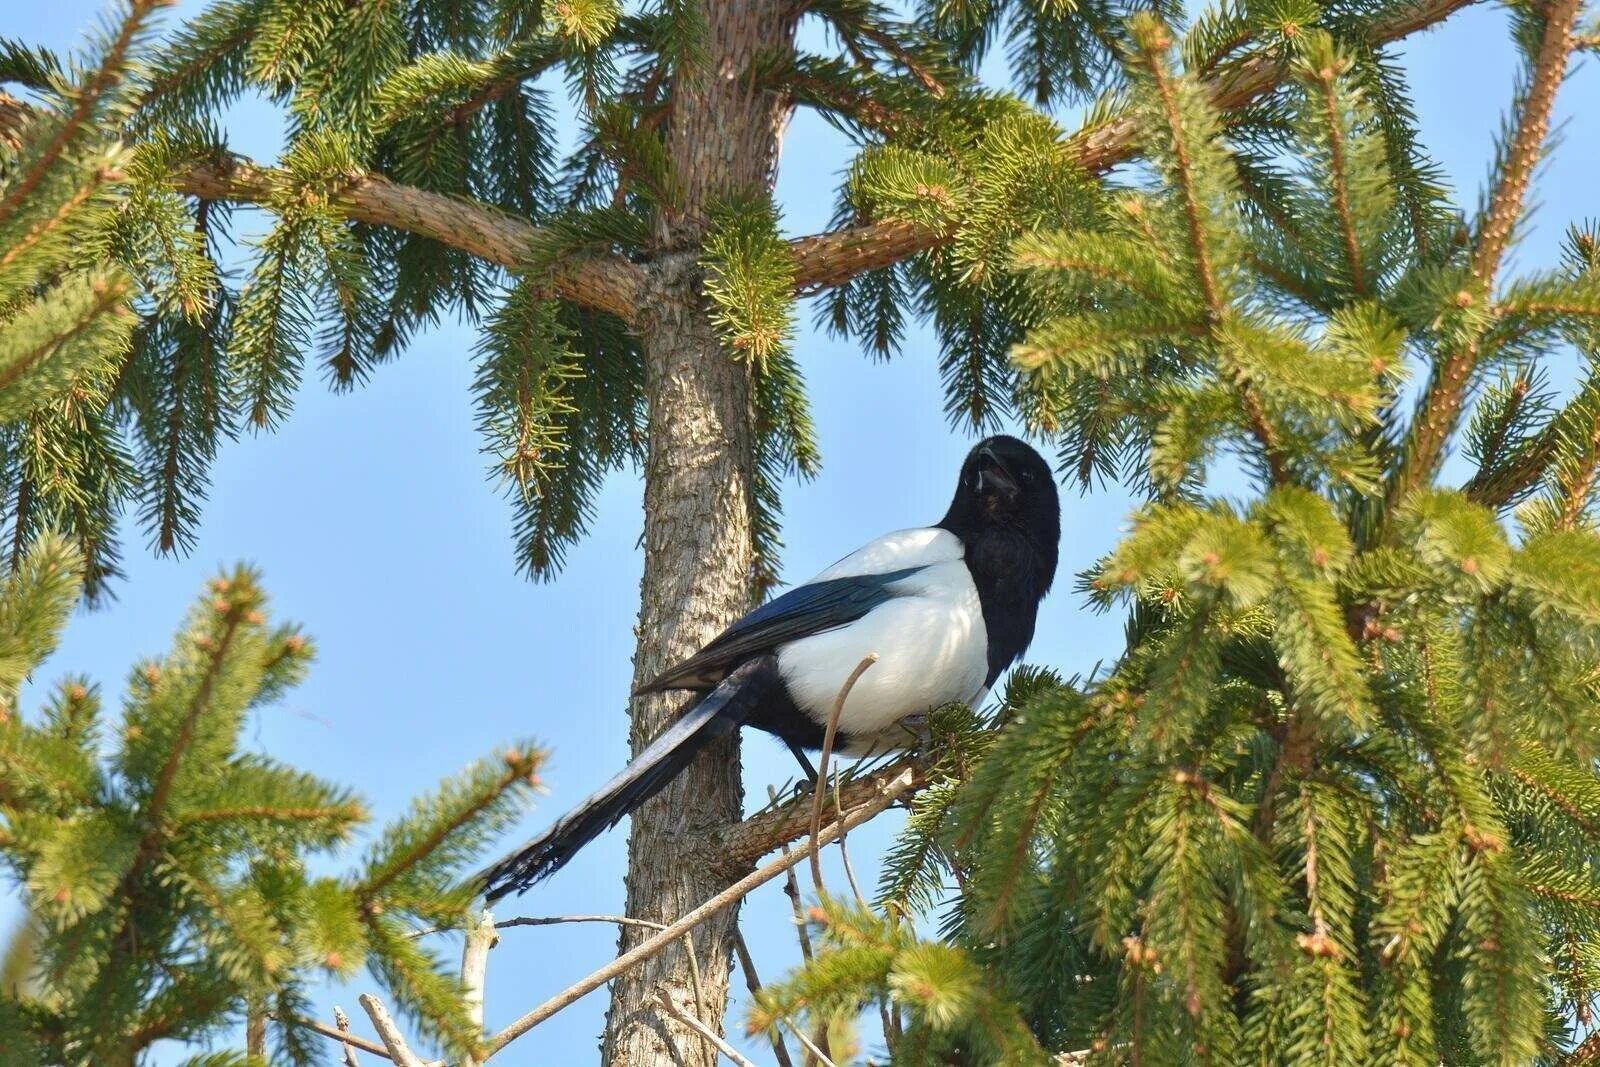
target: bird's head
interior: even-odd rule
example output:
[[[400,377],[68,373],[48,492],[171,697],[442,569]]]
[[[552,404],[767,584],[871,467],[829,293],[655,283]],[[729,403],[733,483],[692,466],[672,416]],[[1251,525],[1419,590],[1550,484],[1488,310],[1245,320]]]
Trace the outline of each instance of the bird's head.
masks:
[[[964,536],[996,528],[1022,530],[1033,536],[1041,546],[1054,549],[1059,539],[1060,512],[1057,490],[1051,468],[1033,447],[1013,436],[996,435],[979,442],[966,456],[953,502],[943,525]]]

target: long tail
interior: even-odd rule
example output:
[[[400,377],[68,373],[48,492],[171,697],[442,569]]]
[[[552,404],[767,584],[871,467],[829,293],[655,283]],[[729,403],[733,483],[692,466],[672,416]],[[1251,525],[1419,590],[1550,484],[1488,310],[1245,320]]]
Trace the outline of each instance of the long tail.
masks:
[[[764,695],[763,679],[776,677],[775,662],[767,655],[741,665],[658,736],[624,770],[522,848],[476,875],[490,903],[508,894],[522,891],[561,868],[586,844],[614,825],[664,788],[711,742],[734,732],[754,713]]]

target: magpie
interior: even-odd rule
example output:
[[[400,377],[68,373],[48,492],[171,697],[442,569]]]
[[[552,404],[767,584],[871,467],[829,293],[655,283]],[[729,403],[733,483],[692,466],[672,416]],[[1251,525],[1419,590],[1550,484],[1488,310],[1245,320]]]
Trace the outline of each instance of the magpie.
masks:
[[[637,694],[690,689],[703,695],[644,749],[625,769],[531,842],[477,876],[489,902],[525,889],[562,867],[579,849],[659,792],[707,745],[747,724],[775,735],[799,754],[820,748],[831,709],[850,672],[871,652],[880,658],[854,685],[841,711],[834,747],[843,755],[864,755],[905,746],[914,734],[905,724],[948,702],[981,703],[1000,674],[1021,656],[1033,637],[1039,604],[1052,584],[1057,563],[1060,522],[1058,495],[1050,468],[1032,446],[1000,434],[981,441],[967,455],[947,514],[934,526],[896,531],[872,541],[814,577],[746,614],[694,655],[641,686]]]

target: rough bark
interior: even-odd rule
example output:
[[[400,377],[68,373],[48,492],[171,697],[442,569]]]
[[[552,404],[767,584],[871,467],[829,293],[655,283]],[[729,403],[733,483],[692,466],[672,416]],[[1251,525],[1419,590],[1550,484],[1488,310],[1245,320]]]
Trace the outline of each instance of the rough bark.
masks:
[[[661,254],[649,272],[636,322],[645,356],[650,451],[645,470],[645,560],[634,677],[640,683],[700,647],[749,605],[753,556],[750,514],[754,419],[750,368],[724,353],[703,302],[695,253],[708,213],[720,195],[770,188],[785,106],[770,93],[752,92],[745,74],[756,51],[793,41],[788,5],[769,0],[701,0],[708,31],[707,62],[675,89],[667,147],[683,196],[657,223]],[[742,798],[737,743],[714,746],[632,818],[627,883],[627,915],[668,924],[727,886],[727,874],[701,861],[696,844],[740,819]],[[676,1004],[696,1004],[687,953],[676,947],[615,980],[607,1019],[602,1061],[612,1067],[667,1065],[710,1067],[714,1057],[707,1042],[659,1008],[663,992]],[[694,937],[703,1021],[720,1032],[725,1011],[737,912],[733,908],[700,926]],[[684,700],[672,693],[634,700],[629,738],[635,753],[680,712]],[[624,926],[619,949],[626,953],[649,932]]]

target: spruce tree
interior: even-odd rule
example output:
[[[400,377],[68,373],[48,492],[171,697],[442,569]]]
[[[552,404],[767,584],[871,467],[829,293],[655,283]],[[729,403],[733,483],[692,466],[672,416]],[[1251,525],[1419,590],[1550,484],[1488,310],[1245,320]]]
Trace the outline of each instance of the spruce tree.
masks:
[[[646,483],[645,576],[635,670],[644,676],[699,646],[774,581],[779,481],[818,465],[798,364],[787,345],[796,294],[880,264],[886,237],[850,224],[814,240],[784,241],[770,194],[780,129],[793,106],[816,107],[867,141],[961,159],[961,181],[977,181],[996,148],[1009,156],[988,178],[989,212],[970,229],[980,259],[1001,252],[1026,219],[1057,218],[1077,178],[1046,124],[1017,102],[979,90],[949,61],[944,29],[902,24],[874,3],[662,3],[624,14],[616,3],[317,3],[229,0],[177,28],[141,75],[129,129],[148,163],[134,189],[153,198],[182,193],[209,255],[233,202],[264,206],[275,218],[237,289],[215,270],[201,316],[151,304],[111,410],[134,440],[126,479],[103,486],[100,536],[109,543],[112,515],[133,500],[157,549],[182,550],[193,526],[211,455],[228,434],[277,424],[309,360],[339,389],[357,384],[424,324],[449,311],[484,316],[478,404],[493,471],[516,505],[518,554],[531,575],[548,576],[586,525],[598,480],[621,463],[642,465]],[[707,869],[670,813],[689,797],[706,818],[694,838],[738,820],[738,761],[730,745],[707,757],[633,821],[629,914],[666,922],[726,885],[728,873]],[[896,315],[924,292],[953,341],[947,368],[955,409],[992,419],[1008,328],[990,300],[959,285],[963,263],[916,273],[878,302]],[[617,1064],[665,1054],[660,1036],[640,1015],[655,986],[689,989],[687,955],[675,952],[618,981],[606,1049]],[[892,162],[857,180],[842,223],[879,211],[902,257],[952,237],[919,224],[937,206],[897,183]],[[283,104],[291,134],[279,166],[267,169],[232,155],[214,123],[222,107],[250,90]],[[565,79],[585,132],[576,153],[558,162],[540,78]],[[632,739],[639,746],[676,712],[676,701],[652,696],[634,704]],[[820,20],[838,41],[833,55],[805,54],[793,45],[800,19]],[[700,930],[696,953],[720,961],[731,955],[731,915]],[[1079,43],[1101,52],[1122,13],[1109,9],[1074,24],[1104,31]],[[720,965],[706,978],[706,1013],[721,1020],[727,973]]]
[[[455,1057],[477,1049],[482,1029],[468,1017],[457,979],[413,936],[415,928],[463,927],[476,891],[463,877],[488,840],[521,813],[543,754],[526,746],[478,763],[378,831],[360,863],[336,875],[318,858],[345,846],[368,816],[349,792],[242,747],[250,710],[280,699],[308,669],[314,645],[295,625],[271,625],[257,575],[242,567],[211,580],[167,654],[141,662],[130,672],[120,717],[107,722],[99,686],[75,675],[64,679],[27,715],[19,710],[20,687],[54,645],[82,590],[85,568],[76,547],[57,535],[43,535],[27,550],[0,595],[0,860],[23,892],[27,924],[13,942],[0,999],[0,1060],[8,1064],[134,1065],[157,1041],[200,1042],[250,1018],[271,1024],[278,1062],[317,1062],[325,1042],[305,1024],[320,1011],[308,998],[312,982],[369,972],[419,1029]],[[245,1063],[243,1058],[199,1056],[194,1064]],[[253,1051],[266,1063],[267,1042],[252,1036]]]
[[[51,524],[76,534],[92,590],[117,569],[117,552],[107,530],[114,519],[127,464],[112,408],[137,322],[134,306],[139,281],[161,272],[186,283],[171,286],[167,294],[189,314],[199,314],[202,284],[194,275],[210,265],[192,253],[174,225],[186,220],[170,191],[133,202],[124,194],[135,155],[120,142],[131,104],[126,78],[149,32],[154,0],[140,0],[109,25],[82,68],[16,42],[0,41],[0,81],[21,84],[40,95],[41,105],[25,111],[19,99],[0,95],[0,304],[0,485],[11,521],[9,568],[16,569],[32,533]]]
[[[1121,475],[1149,494],[1126,539],[1081,577],[1080,592],[1101,609],[1126,611],[1127,650],[1092,679],[1019,672],[971,773],[926,793],[886,870],[877,912],[830,903],[813,915],[824,948],[812,965],[763,993],[751,1026],[883,1000],[906,1021],[886,1028],[897,1060],[990,1063],[1530,1064],[1592,1062],[1600,892],[1593,864],[1600,818],[1595,702],[1600,636],[1600,535],[1594,512],[1600,436],[1593,361],[1600,352],[1600,234],[1591,223],[1569,230],[1564,262],[1512,279],[1501,269],[1549,138],[1553,101],[1578,41],[1578,3],[1519,10],[1513,30],[1527,66],[1483,208],[1469,215],[1451,205],[1366,53],[1319,28],[1286,19],[1277,43],[1290,80],[1248,114],[1224,116],[1193,69],[1214,53],[1217,25],[1202,19],[1182,42],[1153,15],[1133,18],[1124,63],[1128,112],[1153,174],[1105,194],[1092,227],[1027,236],[1012,249],[1045,320],[1012,350],[1031,424],[1056,438],[1081,480]],[[919,939],[910,920],[953,885],[939,942]],[[1575,353],[1581,378],[1564,401],[1547,385],[1551,363]],[[1441,458],[1457,442],[1474,469],[1463,485],[1440,484]]]
[[[164,183],[170,169],[161,138],[122,143],[136,104],[127,80],[148,44],[153,2],[132,2],[108,26],[82,67],[9,43],[0,57],[0,74],[38,94],[32,107],[6,95],[0,157],[0,462],[13,509],[8,575],[0,589],[0,861],[25,910],[0,966],[0,1063],[132,1066],[163,1041],[195,1046],[246,1023],[248,1051],[196,1055],[185,1062],[208,1067],[322,1060],[308,991],[314,983],[370,972],[419,1032],[455,1057],[475,1054],[483,1037],[456,976],[414,938],[417,927],[465,927],[476,891],[463,876],[489,839],[522,812],[543,754],[523,745],[475,765],[379,832],[364,858],[340,875],[325,872],[368,815],[349,791],[244,749],[241,736],[251,710],[280,699],[308,669],[314,646],[294,625],[270,625],[257,575],[241,567],[210,582],[169,652],[131,670],[120,716],[107,721],[98,684],[70,675],[47,691],[26,691],[82,596],[102,589],[116,565],[108,536],[132,468],[122,441],[130,432],[151,447],[211,449],[217,377],[199,367],[187,382],[181,355],[173,379],[136,378],[138,353],[153,331],[169,331],[159,344],[190,344],[217,320],[216,274],[184,204]],[[148,416],[156,395],[203,428]],[[194,505],[175,498],[150,521],[160,531]]]
[[[230,434],[276,425],[310,361],[334,388],[354,387],[434,318],[454,311],[483,318],[478,404],[493,473],[516,506],[519,555],[530,575],[548,577],[586,525],[600,477],[621,464],[643,467],[645,571],[635,672],[644,677],[703,643],[774,581],[780,479],[817,469],[799,361],[788,344],[798,297],[820,292],[824,321],[881,354],[893,351],[909,317],[934,323],[952,420],[981,428],[1016,413],[1066,444],[1076,469],[1091,475],[1138,449],[1128,414],[1094,388],[1018,370],[1011,348],[1058,327],[1056,313],[1106,297],[1043,284],[1014,257],[1013,244],[1029,230],[1067,225],[1098,233],[1110,219],[1100,173],[1153,146],[1138,86],[1115,59],[1133,47],[1124,19],[1145,4],[935,3],[908,23],[874,2],[667,1],[624,10],[615,2],[220,0],[171,32],[136,78],[124,131],[137,154],[124,193],[130,222],[177,212],[184,225],[155,228],[194,270],[139,273],[141,325],[98,419],[116,459],[70,518],[109,560],[113,517],[131,503],[159,551],[183,550],[199,510],[211,457]],[[1468,0],[1222,10],[1200,22],[1189,57],[1191,110],[1217,106],[1260,137],[1283,126],[1276,87],[1297,59],[1301,31],[1330,31],[1345,43],[1382,128],[1384,160],[1412,219],[1432,226],[1406,111],[1382,46],[1450,15]],[[710,754],[632,822],[628,914],[655,922],[673,920],[731,880],[696,850],[739,817],[737,754],[728,746]],[[771,195],[782,124],[793,107],[816,108],[862,144],[831,233],[787,240]],[[608,1062],[706,1061],[707,1046],[646,1010],[659,990],[689,1002],[688,954],[670,953],[615,982],[605,1049]],[[253,91],[283,106],[290,140],[276,167],[233,155],[216,122],[229,102]],[[1023,99],[979,86],[971,70],[1004,37],[1025,93],[1041,104],[1096,102],[1072,135]],[[261,205],[274,218],[240,285],[204,263],[222,254],[229,205]],[[562,82],[584,128],[577,151],[557,160],[545,92]],[[630,709],[635,748],[676,712],[675,701],[651,696]],[[729,957],[733,918],[724,914],[699,930],[694,951],[703,960]],[[727,971],[716,967],[694,1000],[720,1025]],[[831,50],[815,55],[794,44],[802,18],[829,29]],[[7,130],[42,121],[37,109],[0,101]],[[691,799],[704,822],[686,830],[671,816]],[[17,505],[19,543],[44,520]]]

